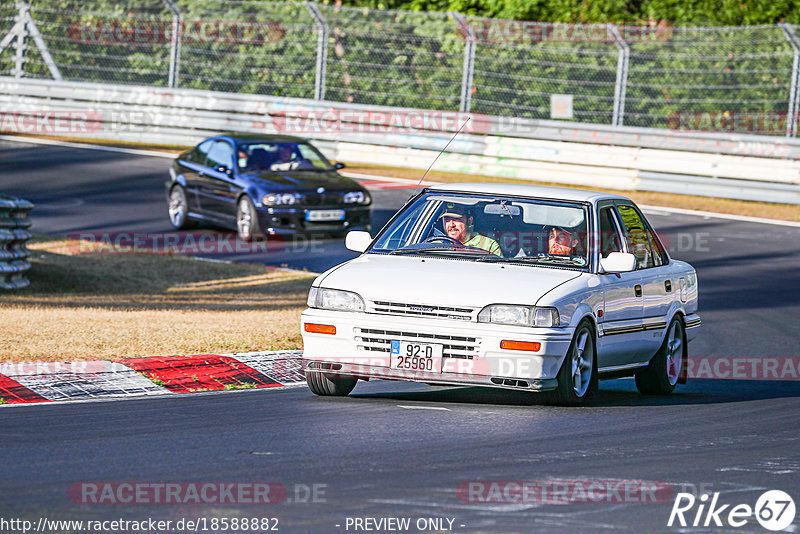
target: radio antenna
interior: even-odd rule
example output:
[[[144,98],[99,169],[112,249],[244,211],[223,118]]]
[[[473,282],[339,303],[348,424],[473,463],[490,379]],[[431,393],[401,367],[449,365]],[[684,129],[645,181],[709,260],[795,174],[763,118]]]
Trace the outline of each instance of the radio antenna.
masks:
[[[428,173],[441,155],[447,148],[464,127],[471,119],[471,117],[467,117],[463,124],[461,126],[455,133],[444,147],[442,148],[426,171],[425,172],[415,188],[415,189],[411,197],[415,196],[419,187],[424,180]]]

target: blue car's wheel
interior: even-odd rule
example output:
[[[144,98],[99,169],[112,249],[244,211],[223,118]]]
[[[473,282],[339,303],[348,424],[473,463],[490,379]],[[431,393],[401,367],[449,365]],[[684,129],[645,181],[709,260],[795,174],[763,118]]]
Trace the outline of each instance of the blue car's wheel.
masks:
[[[195,222],[188,218],[188,205],[184,189],[181,185],[177,184],[170,189],[168,208],[168,213],[171,225],[177,230],[187,229],[195,226]]]
[[[255,207],[249,197],[243,195],[237,203],[237,214],[236,218],[237,234],[238,238],[242,241],[251,241],[259,231],[258,218]]]

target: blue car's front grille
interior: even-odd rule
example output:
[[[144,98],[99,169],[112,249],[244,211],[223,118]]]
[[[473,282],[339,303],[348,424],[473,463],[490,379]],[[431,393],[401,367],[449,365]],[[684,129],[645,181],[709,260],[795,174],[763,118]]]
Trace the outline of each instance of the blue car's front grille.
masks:
[[[339,206],[344,204],[343,199],[343,192],[329,192],[319,193],[313,192],[311,193],[305,193],[303,203],[308,206]]]

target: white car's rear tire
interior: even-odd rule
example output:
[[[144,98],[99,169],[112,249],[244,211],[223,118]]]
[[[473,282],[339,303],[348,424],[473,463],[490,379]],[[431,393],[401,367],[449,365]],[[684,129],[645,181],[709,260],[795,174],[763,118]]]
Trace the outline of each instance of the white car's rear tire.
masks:
[[[671,322],[663,343],[646,368],[635,376],[637,388],[640,393],[647,395],[663,395],[671,393],[675,388],[681,374],[686,346],[685,328],[681,317],[674,317]]]

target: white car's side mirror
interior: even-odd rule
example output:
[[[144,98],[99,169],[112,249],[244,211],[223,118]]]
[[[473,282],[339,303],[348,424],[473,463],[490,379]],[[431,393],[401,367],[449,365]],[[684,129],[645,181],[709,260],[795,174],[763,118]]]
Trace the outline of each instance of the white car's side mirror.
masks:
[[[634,271],[636,267],[636,259],[634,255],[629,253],[616,252],[612,252],[606,258],[601,258],[600,263],[601,271],[607,273],[618,273]]]
[[[345,247],[350,250],[361,253],[365,251],[372,241],[371,235],[365,231],[351,231],[346,234],[345,241]]]

